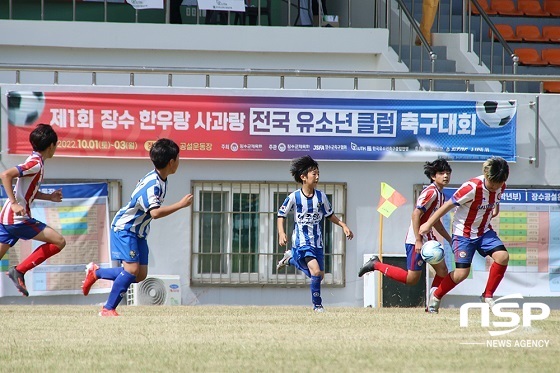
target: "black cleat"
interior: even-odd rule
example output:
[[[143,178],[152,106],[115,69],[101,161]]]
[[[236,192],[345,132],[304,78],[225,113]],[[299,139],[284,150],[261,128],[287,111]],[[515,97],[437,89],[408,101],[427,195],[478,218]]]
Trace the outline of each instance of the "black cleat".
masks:
[[[375,264],[380,262],[377,256],[375,255],[374,255],[361,267],[358,276],[361,277],[365,274],[369,272],[371,272],[375,270]]]
[[[24,276],[24,274],[18,271],[14,265],[13,267],[12,267],[8,270],[7,274],[9,277],[14,283],[18,291],[22,293],[24,297],[25,296],[29,296],[29,294],[26,288]]]

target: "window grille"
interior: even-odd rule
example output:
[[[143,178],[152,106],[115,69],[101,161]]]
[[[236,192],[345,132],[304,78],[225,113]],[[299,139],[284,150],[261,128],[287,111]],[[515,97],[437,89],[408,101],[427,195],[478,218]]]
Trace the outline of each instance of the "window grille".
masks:
[[[287,247],[278,246],[277,220],[277,212],[286,197],[301,186],[295,183],[269,182],[193,181],[194,202],[192,207],[193,223],[191,269],[191,284],[196,285],[237,285],[306,286],[309,282],[305,275],[290,266],[277,271],[276,264],[281,259],[286,248],[291,248],[291,235],[294,224],[293,211],[285,221],[285,230],[288,237]],[[345,237],[342,229],[325,219],[323,223],[325,260],[325,272],[324,285],[344,286]],[[320,183],[318,188],[326,193],[336,215],[344,222],[345,218],[346,183]]]

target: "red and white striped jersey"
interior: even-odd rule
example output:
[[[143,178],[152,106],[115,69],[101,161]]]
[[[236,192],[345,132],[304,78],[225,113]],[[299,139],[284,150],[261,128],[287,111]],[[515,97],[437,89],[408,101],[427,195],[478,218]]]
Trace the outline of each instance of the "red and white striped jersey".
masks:
[[[20,173],[15,186],[14,194],[19,205],[25,208],[26,214],[23,216],[16,216],[13,212],[11,208],[12,203],[7,199],[0,213],[0,222],[5,225],[8,225],[20,223],[31,217],[31,213],[30,206],[34,199],[38,191],[43,178],[44,170],[44,165],[42,157],[39,153],[33,152],[26,160],[23,164],[16,166]]]
[[[460,188],[453,194],[452,199],[453,203],[458,206],[455,211],[453,223],[453,234],[473,239],[480,237],[486,232],[491,229],[491,220],[493,210],[500,201],[502,195],[507,185],[504,183],[499,191],[495,192],[491,192],[484,186],[484,176],[480,175],[462,184]]]
[[[443,194],[434,183],[433,183],[423,189],[416,202],[416,207],[424,212],[420,219],[420,225],[426,222],[434,212],[444,204],[445,198]],[[408,244],[415,244],[416,238],[412,223],[411,221],[405,242]],[[432,230],[423,236],[423,242],[429,240],[437,240]]]

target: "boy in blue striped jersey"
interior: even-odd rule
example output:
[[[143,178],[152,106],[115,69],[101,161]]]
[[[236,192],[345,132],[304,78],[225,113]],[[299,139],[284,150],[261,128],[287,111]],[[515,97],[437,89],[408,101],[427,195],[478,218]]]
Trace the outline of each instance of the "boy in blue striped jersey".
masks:
[[[320,284],[324,276],[324,255],[322,225],[324,217],[343,228],[345,236],[349,239],[353,239],[353,234],[346,224],[336,216],[325,193],[316,189],[319,179],[319,170],[318,163],[309,156],[303,156],[292,161],[290,171],[296,182],[302,184],[301,188],[291,193],[285,200],[279,210],[277,222],[279,239],[279,245],[283,246],[287,244],[287,238],[284,227],[285,219],[290,211],[294,209],[294,216],[295,224],[291,241],[292,249],[285,252],[283,258],[278,262],[277,269],[279,270],[287,265],[293,265],[311,279],[310,289],[315,312],[324,312],[321,295]]]
[[[148,252],[147,237],[152,219],[158,219],[169,215],[192,204],[193,194],[187,194],[180,201],[168,206],[162,206],[167,190],[167,177],[176,172],[179,164],[179,148],[176,143],[169,139],[159,139],[152,146],[150,150],[150,158],[155,168],[140,180],[132,194],[129,203],[120,209],[112,221],[110,234],[111,254],[112,259],[122,262],[123,266],[114,268],[100,268],[94,263],[89,263],[86,268],[86,277],[82,286],[83,294],[87,296],[93,284],[99,279],[114,280],[113,285],[107,301],[99,314],[101,316],[119,316],[116,309],[131,284],[142,281],[147,277],[148,269]]]

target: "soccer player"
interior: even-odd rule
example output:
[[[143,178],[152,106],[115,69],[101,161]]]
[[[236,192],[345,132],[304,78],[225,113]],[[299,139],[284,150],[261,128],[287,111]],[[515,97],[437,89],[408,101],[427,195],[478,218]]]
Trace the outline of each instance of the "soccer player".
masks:
[[[58,137],[53,128],[46,124],[38,124],[34,130],[30,133],[29,140],[33,150],[32,154],[22,164],[8,169],[0,175],[7,199],[0,213],[0,260],[10,248],[20,239],[27,240],[34,240],[44,242],[26,258],[22,262],[8,270],[7,274],[14,283],[18,291],[25,296],[29,296],[24,277],[26,272],[39,265],[52,256],[60,252],[67,245],[64,237],[52,228],[41,222],[31,217],[31,203],[36,199],[61,202],[63,197],[60,189],[48,194],[38,190],[43,179],[44,171],[44,161],[53,157],[57,147]],[[17,179],[14,190],[12,184],[14,179]]]
[[[122,262],[123,267],[107,268],[101,268],[94,263],[89,263],[86,267],[86,276],[82,286],[83,295],[87,296],[93,284],[100,278],[114,281],[107,301],[100,312],[99,316],[119,316],[116,309],[131,284],[144,280],[148,272],[148,258],[149,250],[147,241],[151,220],[165,217],[192,204],[193,194],[187,194],[179,201],[169,206],[162,206],[167,190],[168,176],[176,172],[179,164],[179,148],[176,143],[169,139],[159,139],[152,146],[150,150],[150,158],[155,168],[140,180],[132,194],[129,202],[119,210],[112,221],[110,235],[111,255],[112,259]]]
[[[412,214],[411,220],[405,241],[405,248],[407,256],[407,270],[383,263],[374,255],[360,270],[358,274],[360,278],[366,273],[376,270],[381,271],[385,276],[409,286],[417,285],[425,263],[420,254],[423,243],[429,240],[437,240],[431,229],[425,235],[419,234],[419,227],[436,211],[444,204],[443,188],[449,184],[452,170],[446,159],[438,159],[432,162],[426,162],[424,166],[424,173],[432,183],[421,191]],[[432,265],[436,273],[431,286],[436,288],[448,273],[445,261]],[[451,237],[439,219],[433,225],[441,236],[451,243]]]
[[[421,225],[419,230],[421,234],[427,233],[433,225],[437,221],[452,209],[456,207],[453,223],[452,245],[455,258],[456,269],[445,277],[437,288],[431,289],[428,305],[428,311],[432,313],[438,313],[441,299],[469,275],[473,256],[476,251],[484,257],[489,256],[494,260],[490,268],[486,287],[480,298],[491,306],[494,304],[493,295],[504,276],[509,260],[509,255],[503,243],[492,228],[490,221],[499,214],[499,203],[509,175],[509,165],[502,157],[492,157],[485,161],[482,168],[483,174],[465,182],[441,208],[430,217],[427,222]]]
[[[353,239],[353,234],[346,224],[340,220],[334,213],[330,203],[325,193],[316,189],[319,181],[319,164],[308,155],[292,160],[290,171],[296,182],[302,184],[301,188],[291,193],[285,200],[279,210],[277,220],[279,245],[287,245],[287,238],[284,227],[285,219],[290,211],[294,210],[295,224],[291,240],[292,248],[284,253],[284,257],[277,263],[277,270],[283,269],[286,265],[293,265],[311,279],[310,287],[312,296],[313,310],[317,312],[325,312],[322,303],[320,284],[324,276],[324,255],[322,226],[324,217],[328,219],[333,223],[342,227],[345,235],[349,239]]]

